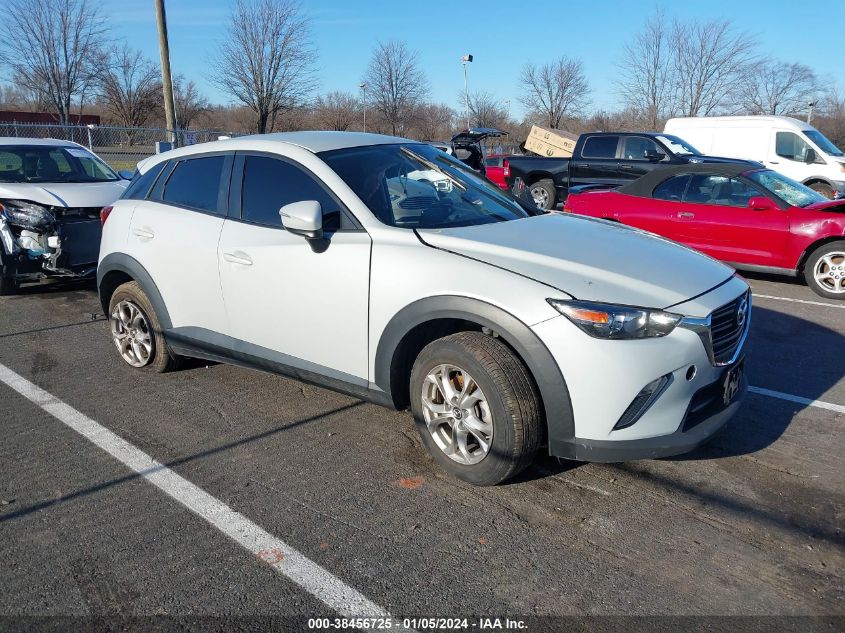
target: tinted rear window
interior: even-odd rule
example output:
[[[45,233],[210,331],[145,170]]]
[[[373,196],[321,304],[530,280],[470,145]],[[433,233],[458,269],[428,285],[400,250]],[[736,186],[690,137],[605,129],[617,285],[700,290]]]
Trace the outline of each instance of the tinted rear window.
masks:
[[[656,199],[678,201],[682,200],[690,175],[681,175],[670,178],[659,185],[654,190],[652,196]]]
[[[164,202],[175,204],[213,213],[223,214],[218,205],[224,156],[211,156],[183,160],[178,163],[167,181],[162,197]]]
[[[597,136],[589,137],[585,142],[582,151],[582,156],[586,158],[606,158],[610,159],[615,158],[619,137],[617,136]]]
[[[137,169],[130,183],[122,197],[124,199],[145,199],[167,161],[163,161],[153,166],[142,174]]]

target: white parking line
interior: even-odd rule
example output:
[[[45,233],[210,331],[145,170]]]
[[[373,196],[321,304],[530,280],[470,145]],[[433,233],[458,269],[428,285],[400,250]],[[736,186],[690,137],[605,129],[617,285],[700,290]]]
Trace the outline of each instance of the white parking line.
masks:
[[[390,614],[286,543],[270,534],[248,519],[112,432],[0,363],[0,380],[20,394],[143,477],[157,487],[287,578],[343,616],[389,618]]]
[[[803,304],[827,307],[845,309],[845,304],[833,304],[822,302],[797,299],[775,296],[753,293],[753,297],[758,298],[783,301]]]
[[[789,401],[805,405],[828,410],[840,413],[845,413],[845,406],[806,398],[786,393],[753,386],[749,386],[749,391],[757,394]]]

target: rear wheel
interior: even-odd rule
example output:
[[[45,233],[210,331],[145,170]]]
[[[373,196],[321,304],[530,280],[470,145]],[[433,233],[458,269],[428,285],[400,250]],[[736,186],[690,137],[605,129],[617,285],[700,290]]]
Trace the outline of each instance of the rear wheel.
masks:
[[[109,308],[109,321],[113,341],[122,359],[132,367],[155,372],[165,372],[175,369],[178,364],[178,357],[172,354],[167,347],[158,318],[148,298],[136,281],[125,283],[118,287],[110,299]]]
[[[826,298],[845,300],[845,241],[837,241],[821,246],[811,253],[806,262],[804,269],[804,274],[806,282],[815,293]]]
[[[819,181],[819,182],[810,183],[809,187],[829,199],[833,199],[836,193],[832,186],[824,182]]]
[[[548,211],[554,208],[556,200],[556,191],[553,181],[548,179],[542,179],[530,185],[529,190],[531,197],[538,208]]]
[[[493,337],[477,332],[463,332],[436,340],[424,348],[414,363],[410,379],[411,405],[417,427],[423,442],[439,465],[452,475],[475,485],[494,485],[516,475],[533,461],[543,435],[543,418],[538,394],[526,367],[504,343]]]

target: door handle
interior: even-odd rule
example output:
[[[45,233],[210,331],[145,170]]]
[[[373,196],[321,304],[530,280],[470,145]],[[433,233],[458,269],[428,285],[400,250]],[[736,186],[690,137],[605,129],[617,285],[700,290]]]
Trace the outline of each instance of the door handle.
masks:
[[[223,253],[223,259],[230,263],[238,264],[246,266],[250,266],[253,264],[253,260],[245,253],[241,251],[236,251],[233,253]]]
[[[779,161],[769,161],[769,164],[779,164]]]
[[[678,215],[679,218],[694,218],[696,214],[689,212],[679,212]]]
[[[154,239],[155,235],[154,231],[151,228],[144,226],[140,227],[134,227],[132,232],[136,236],[142,239],[149,240]]]
[[[575,167],[580,168],[590,168],[590,165],[588,164],[576,164]]]
[[[620,169],[625,170],[632,170],[634,166],[630,165],[622,164],[624,165],[620,165]]]

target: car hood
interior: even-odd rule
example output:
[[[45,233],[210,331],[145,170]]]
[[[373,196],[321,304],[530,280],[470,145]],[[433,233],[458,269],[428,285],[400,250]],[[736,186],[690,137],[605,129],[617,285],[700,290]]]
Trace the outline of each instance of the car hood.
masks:
[[[656,308],[666,308],[702,294],[732,277],[734,270],[715,260],[660,237],[615,223],[566,214],[549,214],[524,219],[460,228],[418,230],[418,235],[425,244],[502,268],[555,288],[577,299]]]
[[[84,183],[0,183],[0,199],[16,199],[25,200],[52,207],[101,207],[109,205],[116,201],[123,193],[129,181],[121,180],[110,182]]]
[[[689,163],[697,164],[698,163],[736,163],[745,164],[762,167],[762,163],[757,161],[742,159],[723,157],[697,155],[695,156],[687,156],[686,158]]]

